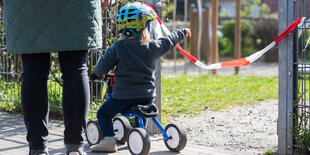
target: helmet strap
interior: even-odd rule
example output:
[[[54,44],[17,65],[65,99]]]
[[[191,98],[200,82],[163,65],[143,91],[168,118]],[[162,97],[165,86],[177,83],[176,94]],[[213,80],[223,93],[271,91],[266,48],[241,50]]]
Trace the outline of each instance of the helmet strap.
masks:
[[[140,38],[140,34],[139,34],[132,29],[129,29],[130,33],[133,35],[138,36],[136,37]]]
[[[148,32],[150,33],[150,22],[147,23]]]
[[[139,38],[141,37],[139,33],[138,33],[133,29],[124,29],[120,32],[124,35],[126,36],[130,36],[133,35]]]
[[[122,31],[123,36],[124,35],[126,35],[126,30],[124,28]]]

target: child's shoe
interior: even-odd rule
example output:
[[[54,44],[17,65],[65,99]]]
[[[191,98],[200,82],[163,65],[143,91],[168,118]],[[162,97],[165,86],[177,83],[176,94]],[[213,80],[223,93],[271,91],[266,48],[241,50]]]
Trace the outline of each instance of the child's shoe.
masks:
[[[104,140],[104,139],[100,141],[99,144],[94,145],[90,147],[91,150],[95,152],[115,152],[117,151],[116,140],[117,139],[112,139]]]

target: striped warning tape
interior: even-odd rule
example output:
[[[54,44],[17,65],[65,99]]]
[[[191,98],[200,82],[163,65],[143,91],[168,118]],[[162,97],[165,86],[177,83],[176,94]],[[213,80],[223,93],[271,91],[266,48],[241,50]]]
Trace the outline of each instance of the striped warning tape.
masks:
[[[306,18],[305,17],[301,17],[296,20],[289,25],[275,40],[263,49],[247,57],[234,60],[217,63],[208,65],[206,65],[190,54],[179,45],[180,44],[176,45],[177,49],[190,60],[196,65],[204,69],[217,69],[229,67],[244,66],[245,66],[255,61],[281,41],[284,38],[294,30],[297,26],[301,26],[304,22]],[[170,34],[170,32],[168,28],[163,24],[161,20],[157,16],[157,21],[158,21],[162,29],[166,35]]]

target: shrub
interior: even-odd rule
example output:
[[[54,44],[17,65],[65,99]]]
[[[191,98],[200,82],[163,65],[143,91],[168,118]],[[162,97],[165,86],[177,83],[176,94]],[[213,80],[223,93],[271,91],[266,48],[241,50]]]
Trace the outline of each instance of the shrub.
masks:
[[[222,31],[224,37],[219,39],[219,55],[222,56],[233,56],[234,54],[234,46],[235,20],[231,20],[223,22],[221,31]],[[241,50],[242,56],[247,56],[255,52],[256,52],[256,50],[254,46],[254,42],[252,37],[253,35],[253,29],[251,25],[255,24],[254,23],[254,22],[247,20],[241,20]]]
[[[262,19],[256,22],[253,26],[253,36],[255,47],[260,50],[272,42],[278,35],[278,20],[276,19],[270,18],[268,19]]]

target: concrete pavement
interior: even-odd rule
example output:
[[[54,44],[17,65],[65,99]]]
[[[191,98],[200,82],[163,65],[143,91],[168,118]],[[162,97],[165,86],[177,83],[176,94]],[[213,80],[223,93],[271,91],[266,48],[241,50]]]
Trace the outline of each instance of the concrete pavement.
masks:
[[[2,112],[0,112],[0,155],[27,155],[29,150],[28,148],[28,144],[26,140],[26,132],[24,124],[22,115],[18,114],[14,114]],[[186,155],[203,155],[214,154],[219,155],[236,154],[240,153],[235,153],[227,152],[215,149],[202,146],[198,146],[189,144],[187,144],[184,150],[179,153],[171,152],[167,149],[163,141],[161,140],[155,140],[152,136],[151,141],[151,146],[150,155],[171,155],[175,154]],[[63,155],[65,151],[63,141],[63,132],[64,128],[60,121],[51,120],[49,124],[49,153],[52,155]],[[108,154],[123,155],[129,155],[130,153],[126,145],[118,145],[118,152],[114,153],[110,153]],[[88,143],[86,143],[85,148],[88,155],[104,155],[109,153],[94,153],[90,151]]]

